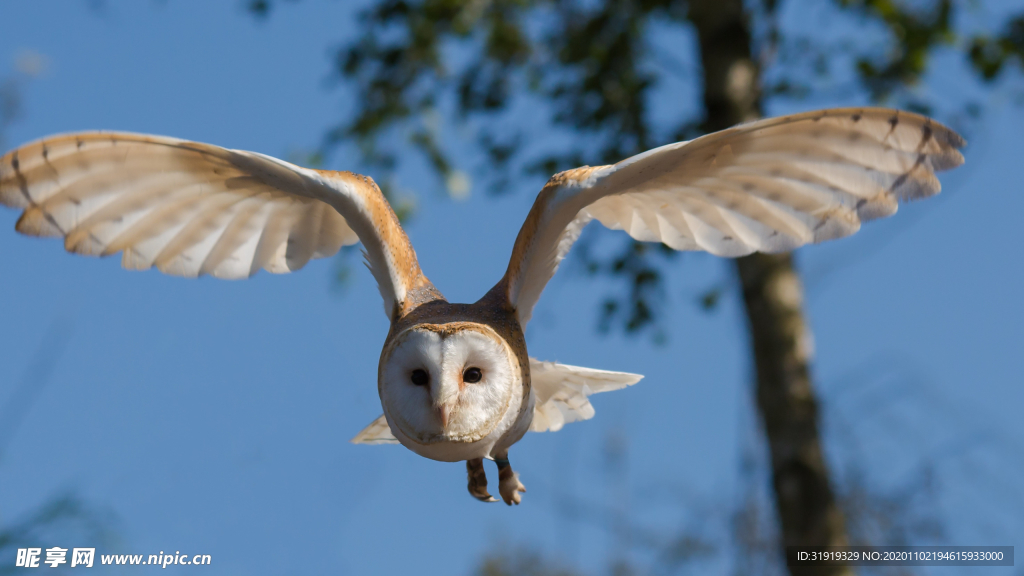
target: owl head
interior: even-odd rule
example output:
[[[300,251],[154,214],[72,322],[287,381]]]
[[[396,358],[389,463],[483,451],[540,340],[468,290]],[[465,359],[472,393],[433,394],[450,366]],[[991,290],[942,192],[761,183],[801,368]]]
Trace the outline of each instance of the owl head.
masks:
[[[382,353],[379,374],[379,391],[386,416],[398,439],[418,453],[417,445],[423,446],[440,443],[474,443],[486,438],[499,427],[518,391],[522,391],[522,379],[517,358],[509,344],[487,325],[470,322],[454,322],[442,324],[418,324],[399,333],[386,345]]]

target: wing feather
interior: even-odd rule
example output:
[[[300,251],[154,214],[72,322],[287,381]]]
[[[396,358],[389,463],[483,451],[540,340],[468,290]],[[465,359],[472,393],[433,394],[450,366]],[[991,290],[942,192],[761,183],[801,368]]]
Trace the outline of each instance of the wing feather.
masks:
[[[506,275],[499,284],[525,327],[542,290],[590,217],[613,229],[622,230],[638,241],[662,242],[676,250],[704,250],[719,256],[735,257],[757,252],[779,252],[856,233],[862,222],[895,214],[899,202],[933,196],[942,188],[934,172],[958,167],[964,161],[959,149],[966,144],[956,132],[924,116],[895,110],[868,108],[824,110],[751,122],[693,140],[662,146],[609,166],[580,168],[555,175],[541,191],[516,241]]]
[[[332,256],[344,245],[362,241],[371,271],[377,280],[389,317],[404,309],[408,292],[432,286],[420,270],[412,247],[389,205],[371,179],[349,173],[309,170],[264,155],[164,137],[125,133],[90,132],[49,137],[23,146],[0,157],[0,203],[24,211],[15,229],[27,235],[63,237],[67,251],[84,255],[105,256],[121,252],[124,268],[144,270],[154,267],[168,274],[189,277],[204,275],[233,279],[248,277],[262,269],[278,274],[300,269],[311,259]]]
[[[535,432],[558,431],[567,423],[593,418],[595,411],[588,398],[592,394],[617,390],[639,382],[644,377],[637,374],[614,372],[567,365],[530,358],[531,388],[536,397],[533,420],[529,431]]]
[[[367,444],[371,445],[382,444],[398,444],[399,442],[392,433],[384,415],[381,415],[365,428],[355,437],[351,441],[351,443],[358,444]]]

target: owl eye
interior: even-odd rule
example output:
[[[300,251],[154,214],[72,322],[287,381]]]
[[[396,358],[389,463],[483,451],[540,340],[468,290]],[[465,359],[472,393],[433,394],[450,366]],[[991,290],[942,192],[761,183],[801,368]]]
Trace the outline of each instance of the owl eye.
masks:
[[[417,369],[412,372],[410,379],[413,384],[419,386],[424,386],[429,384],[429,374],[425,370],[421,369]]]
[[[482,378],[482,373],[480,369],[475,367],[471,367],[466,369],[463,375],[464,382],[469,383],[475,383],[479,382]]]

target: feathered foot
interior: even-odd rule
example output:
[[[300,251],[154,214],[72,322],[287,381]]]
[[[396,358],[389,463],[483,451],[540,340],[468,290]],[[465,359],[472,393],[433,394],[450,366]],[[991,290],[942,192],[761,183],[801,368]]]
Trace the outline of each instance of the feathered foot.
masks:
[[[495,461],[498,466],[499,472],[499,492],[506,504],[510,506],[513,504],[519,505],[521,501],[521,493],[526,493],[526,488],[519,480],[518,474],[513,471],[510,465],[507,457],[496,457]]]
[[[497,499],[490,495],[487,489],[487,481],[482,458],[466,460],[468,476],[468,492],[475,498],[484,502],[497,502]]]

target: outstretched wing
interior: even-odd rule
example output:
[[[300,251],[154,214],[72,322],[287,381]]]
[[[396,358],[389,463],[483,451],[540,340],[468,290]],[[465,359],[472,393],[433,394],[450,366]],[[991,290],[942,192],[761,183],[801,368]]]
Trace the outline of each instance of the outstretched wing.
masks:
[[[79,254],[103,256],[122,252],[122,266],[131,269],[157,268],[168,274],[190,277],[205,275],[233,279],[249,277],[260,269],[284,274],[302,268],[310,259],[333,255],[343,245],[362,241],[370,269],[376,279],[389,318],[404,301],[408,292],[429,283],[421,272],[411,246],[391,208],[371,179],[351,173],[310,170],[260,154],[164,137],[125,133],[90,132],[49,137],[9,152],[0,159],[0,203],[24,210],[16,229],[27,235],[63,237],[66,250]]]
[[[861,222],[895,214],[898,202],[932,196],[941,190],[935,172],[962,165],[964,140],[950,129],[926,117],[902,111],[868,108],[824,110],[751,122],[689,141],[660,147],[609,166],[579,168],[554,176],[539,194],[517,238],[506,274],[501,285],[524,327],[541,292],[586,224],[594,217],[609,228],[624,230],[636,240],[662,242],[676,250],[704,250],[720,256],[734,257],[756,252],[783,252],[805,244],[846,236],[858,231]]]
[[[615,372],[567,365],[530,358],[531,386],[536,399],[530,432],[558,431],[567,423],[590,419],[596,414],[588,398],[592,394],[617,390],[639,382],[644,376],[636,374]],[[385,416],[381,415],[350,441],[356,444],[394,444],[399,442],[391,432]]]
[[[567,423],[593,418],[595,412],[587,397],[593,394],[617,390],[639,382],[644,376],[636,374],[615,372],[566,365],[530,358],[531,384],[533,392],[536,396],[533,420],[529,431],[535,432],[558,431]]]

